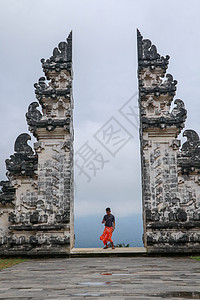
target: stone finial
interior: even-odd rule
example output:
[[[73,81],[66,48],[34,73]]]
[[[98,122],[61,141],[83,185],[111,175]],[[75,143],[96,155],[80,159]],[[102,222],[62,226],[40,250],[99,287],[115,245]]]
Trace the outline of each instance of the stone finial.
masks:
[[[27,144],[28,140],[31,140],[30,134],[24,133],[18,136],[15,142],[14,148],[15,152],[14,155],[10,155],[10,159],[6,159],[6,167],[9,172],[8,175],[12,175],[17,176],[26,175],[32,177],[34,176],[34,173],[37,169],[37,157],[34,153],[31,147]]]
[[[160,54],[158,54],[157,49],[155,45],[152,45],[152,42],[148,39],[143,39],[142,43],[143,49],[143,53],[142,58],[148,60],[153,60],[160,59]]]
[[[28,109],[28,113],[27,111],[26,116],[27,122],[28,124],[32,122],[30,121],[34,121],[36,122],[41,120],[42,116],[41,112],[38,109],[37,111],[37,107],[39,107],[39,104],[37,102],[33,102],[29,105]]]
[[[187,138],[187,140],[182,146],[180,154],[179,152],[178,161],[178,166],[181,167],[181,171],[182,175],[186,175],[188,176],[197,172],[199,173],[200,169],[200,142],[198,134],[193,130],[185,130],[183,134],[183,136]]]
[[[157,51],[157,50],[156,46],[152,44],[152,42],[148,39],[143,39],[143,37],[138,29],[137,30],[137,40],[138,54],[138,58],[139,70],[140,68],[142,69],[149,66],[154,67],[160,67],[165,70],[167,69],[168,62],[170,58],[168,54],[166,57],[160,56],[160,55]]]
[[[69,100],[71,99],[72,87],[72,31],[66,40],[59,43],[58,47],[54,47],[53,54],[50,58],[45,60],[44,58],[41,60],[44,73],[46,77],[40,77],[37,83],[34,84],[36,97],[41,105],[44,107],[45,105],[45,101],[51,100],[55,100],[58,98],[63,97]],[[46,79],[51,81],[46,83]]]
[[[166,72],[169,60],[169,56],[164,57],[159,54],[155,45],[148,39],[144,39],[138,29],[137,33],[138,45],[138,68],[139,90],[139,100],[141,107],[142,119],[141,117],[142,127],[145,131],[148,128],[160,128],[163,130],[168,127],[174,127],[174,131],[176,135],[180,133],[181,129],[184,128],[184,124],[187,114],[183,101],[178,98],[175,102],[176,106],[170,114],[170,105],[176,92],[177,79],[175,81],[172,75]]]
[[[48,60],[43,59],[41,60],[44,73],[46,77],[40,77],[37,83],[34,84],[36,97],[42,107],[42,114],[36,109],[38,106],[37,102],[31,103],[28,109],[26,116],[29,127],[29,131],[32,132],[35,137],[38,138],[38,134],[37,130],[40,128],[46,128],[47,131],[51,132],[57,127],[62,127],[68,131],[69,131],[70,117],[72,116],[68,113],[71,112],[70,107],[73,100],[72,95],[72,78],[73,80],[72,71],[72,31],[68,36],[67,40],[58,44],[58,47],[54,48],[52,56]]]
[[[187,117],[187,110],[185,108],[184,102],[180,99],[176,99],[174,102],[175,106],[176,105],[173,109],[170,115],[172,116],[170,117],[177,119],[175,120],[179,119],[179,121],[184,123]]]
[[[45,82],[46,78],[45,80],[45,77],[40,77],[37,84],[36,82],[34,85],[34,86],[36,90],[41,91],[42,91],[48,88],[47,84]]]
[[[187,141],[182,145],[181,151],[184,152],[185,155],[189,156],[193,156],[199,159],[200,161],[200,142],[198,134],[193,130],[185,130],[183,134],[184,137],[187,137]]]
[[[66,38],[67,42],[60,42],[58,45],[58,47],[55,47],[53,51],[53,56],[51,56],[50,61],[61,62],[72,62],[72,31],[71,31],[67,39]]]
[[[67,43],[68,47],[67,52],[67,60],[70,62],[72,62],[72,30],[69,35],[68,34]]]
[[[171,88],[171,86],[175,86],[177,84],[177,80],[174,80],[172,75],[168,73],[167,75],[166,73],[166,80],[160,85],[166,88]]]
[[[152,93],[155,97],[159,97],[161,95],[169,95],[172,101],[175,94],[176,90],[177,81],[172,78],[174,77],[170,74],[165,74],[168,66],[169,60],[169,56],[164,57],[159,54],[155,45],[148,39],[144,39],[138,29],[137,33],[138,49],[138,61],[139,83],[140,97],[142,97]]]
[[[53,51],[53,55],[50,57],[51,58],[46,60],[43,58],[41,59],[43,70],[48,80],[50,79],[50,76],[49,71],[54,71],[58,72],[62,70],[69,70],[67,71],[71,72],[72,59],[72,30],[66,40],[66,41],[67,42],[63,41],[58,44],[58,47],[55,47]]]
[[[21,133],[23,134],[20,134],[17,138],[15,142],[14,149],[17,153],[26,154],[33,154],[33,151],[31,147],[27,144],[28,140],[32,140],[31,139],[30,135],[26,133]]]

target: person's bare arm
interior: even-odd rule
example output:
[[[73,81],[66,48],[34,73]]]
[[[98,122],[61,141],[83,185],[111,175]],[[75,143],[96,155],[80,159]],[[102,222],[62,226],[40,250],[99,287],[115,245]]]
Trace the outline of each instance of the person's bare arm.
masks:
[[[106,223],[105,219],[103,217],[102,223]]]

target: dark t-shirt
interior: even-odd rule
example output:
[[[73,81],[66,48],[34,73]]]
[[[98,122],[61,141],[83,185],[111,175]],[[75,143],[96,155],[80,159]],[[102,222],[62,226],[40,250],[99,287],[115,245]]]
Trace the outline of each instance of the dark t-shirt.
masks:
[[[105,226],[109,227],[113,227],[113,223],[115,222],[115,218],[112,214],[108,215],[107,214],[105,215],[104,216],[103,220],[106,221]]]

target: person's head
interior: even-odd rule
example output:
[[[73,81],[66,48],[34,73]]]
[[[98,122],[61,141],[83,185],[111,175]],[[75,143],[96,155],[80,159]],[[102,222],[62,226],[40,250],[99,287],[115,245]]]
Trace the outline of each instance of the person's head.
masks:
[[[111,210],[108,206],[106,209],[106,213],[109,214],[111,213]]]

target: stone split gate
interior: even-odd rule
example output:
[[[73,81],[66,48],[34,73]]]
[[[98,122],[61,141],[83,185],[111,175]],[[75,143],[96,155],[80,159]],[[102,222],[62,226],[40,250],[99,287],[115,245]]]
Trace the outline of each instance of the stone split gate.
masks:
[[[53,51],[53,55],[48,59],[41,60],[45,77],[39,78],[38,83],[34,84],[37,101],[30,104],[26,117],[30,132],[34,135],[37,141],[34,145],[34,150],[26,143],[32,138],[26,132],[17,137],[14,147],[15,153],[6,160],[6,164],[8,181],[1,181],[2,189],[0,193],[0,255],[66,255],[74,246],[74,222],[73,135],[73,106],[72,83],[73,76],[72,63],[72,32],[65,42],[61,42]],[[185,130],[183,134],[188,139],[182,146],[177,137],[184,127],[187,113],[182,100],[178,99],[174,101],[175,106],[171,112],[170,107],[175,95],[177,81],[173,79],[172,75],[166,73],[169,60],[169,56],[164,57],[159,55],[156,48],[150,40],[144,39],[138,30],[138,66],[141,152],[143,217],[144,233],[143,237],[144,245],[150,253],[169,253],[200,252],[200,143],[198,134],[192,130]],[[37,109],[40,104],[42,113]]]

